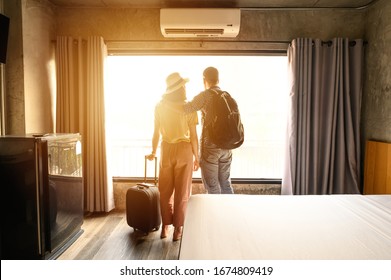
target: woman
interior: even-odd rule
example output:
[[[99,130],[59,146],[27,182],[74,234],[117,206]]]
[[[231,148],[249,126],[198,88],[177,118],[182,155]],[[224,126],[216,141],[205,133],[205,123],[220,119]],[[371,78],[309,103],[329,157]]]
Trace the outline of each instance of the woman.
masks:
[[[187,204],[191,193],[192,173],[199,169],[198,139],[196,129],[198,122],[197,112],[185,115],[171,108],[172,103],[182,104],[186,104],[186,92],[185,85],[188,81],[175,72],[169,75],[166,80],[167,88],[160,102],[155,106],[154,130],[152,142],[152,153],[147,156],[149,160],[153,160],[161,137],[161,150],[159,178],[160,205],[162,220],[161,238],[166,238],[169,231],[169,225],[173,224],[174,228],[173,240],[176,241],[182,237],[182,232]]]

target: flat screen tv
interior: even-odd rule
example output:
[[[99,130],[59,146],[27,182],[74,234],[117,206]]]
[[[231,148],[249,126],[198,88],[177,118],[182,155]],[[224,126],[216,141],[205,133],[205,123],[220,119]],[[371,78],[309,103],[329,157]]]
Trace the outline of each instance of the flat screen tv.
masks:
[[[1,14],[0,15],[0,63],[6,63],[7,46],[8,42],[9,24],[9,18]]]

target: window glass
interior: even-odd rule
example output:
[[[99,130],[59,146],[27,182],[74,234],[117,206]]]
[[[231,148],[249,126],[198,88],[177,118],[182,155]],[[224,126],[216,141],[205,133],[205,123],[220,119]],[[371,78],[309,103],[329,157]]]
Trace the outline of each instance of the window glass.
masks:
[[[213,66],[220,71],[220,88],[229,92],[237,100],[245,128],[245,142],[240,148],[233,150],[233,158],[231,174],[232,178],[282,178],[283,145],[286,119],[286,101],[289,95],[287,88],[287,56],[187,56],[177,55],[175,56],[109,56],[107,62],[106,96],[105,94],[106,114],[107,150],[111,174],[115,177],[144,177],[144,155],[150,153],[153,130],[153,118],[154,108],[164,92],[166,87],[165,79],[171,72],[179,72],[181,76],[191,79],[186,86],[189,101],[203,89],[202,72],[206,67]],[[200,178],[200,171],[194,173],[194,178]],[[200,137],[201,127],[200,123],[198,130]],[[148,175],[153,176],[152,169]]]

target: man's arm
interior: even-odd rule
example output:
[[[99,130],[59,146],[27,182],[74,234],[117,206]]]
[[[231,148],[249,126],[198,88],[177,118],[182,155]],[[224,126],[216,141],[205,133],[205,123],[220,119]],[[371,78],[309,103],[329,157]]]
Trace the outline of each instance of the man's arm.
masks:
[[[200,110],[204,107],[206,102],[205,98],[205,94],[201,93],[196,96],[190,101],[185,104],[180,103],[176,102],[166,101],[165,103],[166,105],[169,109],[181,114],[189,114]]]
[[[202,92],[196,96],[189,102],[183,105],[183,110],[185,114],[187,114],[201,110],[204,106],[205,106],[206,102],[205,94]]]

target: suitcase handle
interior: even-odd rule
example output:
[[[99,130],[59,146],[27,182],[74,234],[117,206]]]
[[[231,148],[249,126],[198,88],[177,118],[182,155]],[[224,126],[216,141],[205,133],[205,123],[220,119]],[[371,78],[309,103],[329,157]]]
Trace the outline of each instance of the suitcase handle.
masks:
[[[137,187],[138,189],[142,189],[152,187],[154,186],[152,184],[142,183],[137,183]]]
[[[149,187],[151,185],[146,184],[147,181],[147,164],[148,158],[147,154],[145,157],[145,161],[144,176],[144,182],[145,184],[138,184],[145,187]],[[154,164],[155,168],[154,173],[154,185],[157,186],[157,158],[155,155],[154,160]]]

